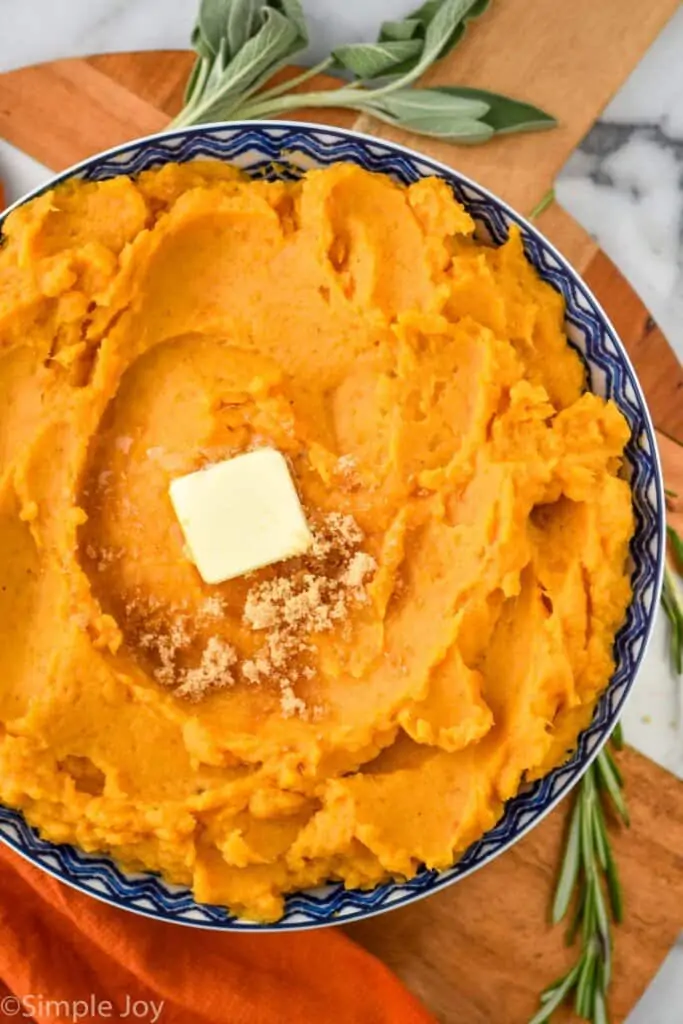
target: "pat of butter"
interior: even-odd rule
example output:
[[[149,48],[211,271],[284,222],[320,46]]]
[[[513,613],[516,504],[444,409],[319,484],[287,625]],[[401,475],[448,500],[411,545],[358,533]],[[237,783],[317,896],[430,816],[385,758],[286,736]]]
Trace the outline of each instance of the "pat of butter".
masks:
[[[217,584],[271,564],[305,552],[312,544],[312,537],[285,459],[277,450],[263,447],[173,480],[169,488],[170,498],[193,560],[204,582]]]

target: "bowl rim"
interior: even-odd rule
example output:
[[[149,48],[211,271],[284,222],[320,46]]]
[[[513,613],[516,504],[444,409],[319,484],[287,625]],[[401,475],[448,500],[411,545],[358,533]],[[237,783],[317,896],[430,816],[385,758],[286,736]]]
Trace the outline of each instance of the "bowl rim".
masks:
[[[643,418],[643,429],[650,443],[654,472],[657,563],[653,584],[652,611],[631,676],[610,720],[616,724],[631,693],[652,640],[653,628],[659,607],[665,566],[665,496],[661,460],[649,406],[629,355],[611,320],[589,286],[562,253],[531,221],[486,187],[447,164],[401,143],[376,137],[351,129],[321,123],[295,120],[238,120],[212,122],[165,130],[126,141],[94,154],[57,173],[0,211],[0,238],[6,218],[17,209],[91,167],[127,151],[157,144],[182,136],[190,137],[218,131],[287,131],[293,129],[314,135],[326,135],[351,140],[363,147],[381,147],[429,167],[434,173],[448,182],[452,179],[484,196],[487,202],[505,212],[506,216],[542,243],[593,309],[613,343],[635,393]],[[241,918],[214,923],[164,915],[104,892],[93,891],[77,878],[64,876],[56,866],[44,863],[29,849],[0,832],[0,840],[36,867],[77,891],[115,907],[149,918],[187,927],[219,932],[266,933],[310,930],[341,925],[376,916],[421,900],[485,867],[511,848],[546,818],[577,784],[608,740],[613,729],[604,728],[593,748],[541,810],[484,861],[470,865],[457,875],[447,878],[445,871],[439,871],[430,886],[422,891],[411,892],[396,900],[320,921],[277,921],[264,924]],[[110,862],[120,873],[158,878],[155,872],[126,872],[109,853],[95,855]],[[174,160],[172,150],[169,160],[158,164],[192,161]],[[187,888],[163,881],[165,885],[180,889]],[[21,814],[19,810],[7,807],[8,811]],[[49,843],[58,850],[62,844]]]

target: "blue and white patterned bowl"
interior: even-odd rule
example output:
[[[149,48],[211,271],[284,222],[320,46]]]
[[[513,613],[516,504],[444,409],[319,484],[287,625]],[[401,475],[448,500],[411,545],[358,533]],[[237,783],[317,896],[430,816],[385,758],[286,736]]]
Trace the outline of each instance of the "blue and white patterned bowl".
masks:
[[[430,174],[444,178],[478,223],[478,236],[499,245],[506,239],[510,224],[519,225],[528,259],[565,298],[567,334],[586,361],[592,391],[615,400],[630,425],[632,436],[626,450],[628,475],[632,486],[637,531],[631,545],[633,598],[615,644],[616,669],[588,727],[581,735],[573,758],[511,800],[497,825],[471,846],[454,867],[444,871],[425,870],[406,883],[387,883],[371,891],[347,890],[337,883],[288,896],[284,918],[272,925],[259,925],[236,918],[223,908],[195,903],[190,890],[169,884],[154,874],[126,874],[107,857],[91,855],[67,845],[55,845],[41,839],[18,812],[0,806],[0,838],[34,864],[77,889],[112,904],[151,917],[197,927],[238,931],[284,931],[352,921],[406,904],[445,887],[492,860],[538,823],[577,781],[614,728],[645,653],[659,599],[664,555],[664,500],[662,479],[651,420],[634,370],[610,322],[588,288],[557,251],[535,228],[494,195],[447,167],[406,148],[349,131],[295,123],[244,122],[178,130],[125,144],[93,157],[52,179],[46,186],[21,200],[15,206],[68,179],[104,180],[121,174],[133,174],[171,162],[213,157],[232,162],[256,176],[296,178],[308,169],[346,160],[408,184]]]

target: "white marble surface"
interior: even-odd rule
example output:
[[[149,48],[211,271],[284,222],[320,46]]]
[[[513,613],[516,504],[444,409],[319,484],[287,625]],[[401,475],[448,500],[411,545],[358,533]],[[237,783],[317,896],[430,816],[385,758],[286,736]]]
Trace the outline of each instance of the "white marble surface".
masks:
[[[556,186],[559,200],[596,238],[634,286],[683,360],[683,61],[683,6],[677,13],[565,167]]]
[[[635,287],[683,360],[683,60],[683,12],[681,8],[559,176],[557,198],[597,239]],[[186,46],[198,0],[0,0],[0,71],[59,56],[109,51]],[[667,655],[665,623],[661,615],[624,718],[627,740],[683,779],[683,728],[680,711],[680,683],[671,675]],[[314,59],[339,42],[373,38],[380,20],[401,15],[416,5],[414,0],[305,0],[313,40],[308,58]],[[679,1024],[683,1019],[683,947],[677,946],[627,1024]],[[49,171],[0,139],[0,175],[12,200],[46,179]]]

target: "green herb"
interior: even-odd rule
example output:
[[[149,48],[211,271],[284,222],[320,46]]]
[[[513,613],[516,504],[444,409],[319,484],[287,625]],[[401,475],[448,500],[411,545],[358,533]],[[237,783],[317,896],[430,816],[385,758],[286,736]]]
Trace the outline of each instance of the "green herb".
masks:
[[[681,596],[680,587],[676,580],[677,574],[670,564],[665,564],[663,585],[661,601],[669,622],[671,664],[675,674],[683,675],[683,600]],[[673,527],[669,526],[667,530],[667,536],[674,556],[674,560],[679,570],[683,567],[683,540]]]
[[[533,222],[538,217],[554,202],[556,197],[555,190],[552,186],[539,201],[529,214],[528,219]]]
[[[301,106],[351,108],[416,133],[460,143],[480,143],[498,134],[554,128],[556,120],[535,106],[487,91],[459,86],[412,88],[414,81],[455,47],[464,35],[468,22],[482,15],[490,0],[429,0],[402,20],[383,22],[376,43],[338,46],[329,57],[295,77],[263,91],[264,84],[308,45],[307,25],[300,0],[202,0],[191,43],[198,55],[186,88],[184,108],[170,125],[174,127],[219,120],[276,118]],[[338,89],[306,93],[305,100],[292,90],[323,71],[340,73]]]
[[[623,917],[623,900],[617,869],[611,849],[607,825],[607,807],[627,826],[629,819],[623,793],[623,779],[610,751],[606,746],[587,770],[578,786],[570,818],[565,848],[552,908],[552,921],[556,924],[565,919],[573,904],[574,912],[567,934],[567,941],[571,946],[580,934],[581,949],[578,959],[569,971],[545,990],[540,997],[541,1006],[529,1024],[545,1024],[560,1006],[572,998],[577,1016],[594,1024],[607,1024],[607,998],[611,976],[612,958],[611,921],[620,922]],[[619,725],[612,740],[614,746],[619,750],[623,741]]]

